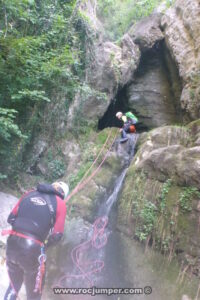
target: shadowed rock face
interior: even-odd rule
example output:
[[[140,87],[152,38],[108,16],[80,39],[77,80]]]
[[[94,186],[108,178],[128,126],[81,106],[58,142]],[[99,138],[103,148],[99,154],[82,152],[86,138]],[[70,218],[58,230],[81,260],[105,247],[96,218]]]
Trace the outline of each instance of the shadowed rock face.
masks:
[[[170,79],[171,74],[166,66],[164,58],[164,48],[162,44],[161,44],[146,52],[142,57],[140,65],[132,83],[127,89],[128,105],[130,109],[135,112],[143,126],[147,128],[153,128],[168,124],[179,123],[180,121],[180,116],[176,111],[176,104],[179,100],[175,98]]]
[[[199,71],[200,67],[200,16],[199,18],[200,10],[199,0],[177,0],[172,8],[168,9],[165,13],[161,21],[161,24],[165,38],[166,44],[178,67],[180,76],[183,80],[184,85],[181,97],[181,106],[188,114],[192,119],[199,118],[200,114],[199,105],[199,101],[200,93],[199,89],[200,75]]]
[[[130,110],[138,116],[139,120],[139,124],[137,125],[137,129],[139,132],[161,126],[180,123],[182,118],[179,100],[181,92],[181,81],[178,74],[178,71],[170,55],[165,46],[164,42],[159,42],[151,49],[147,50],[142,54],[140,64],[134,76],[130,85],[126,86],[118,92],[116,99],[111,103],[103,117],[99,121],[99,129],[112,126],[121,127],[122,125],[118,120],[115,115],[117,111],[125,112]]]

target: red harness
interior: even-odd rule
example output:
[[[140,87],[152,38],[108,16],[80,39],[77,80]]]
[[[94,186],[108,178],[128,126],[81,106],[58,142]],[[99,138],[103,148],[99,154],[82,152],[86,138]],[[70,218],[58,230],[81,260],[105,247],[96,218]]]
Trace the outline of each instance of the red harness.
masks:
[[[8,235],[12,235],[24,238],[26,239],[33,240],[33,241],[41,246],[41,254],[38,259],[40,266],[39,264],[38,273],[36,278],[36,282],[34,292],[40,291],[39,292],[41,295],[42,291],[42,285],[43,279],[45,272],[45,265],[46,257],[43,251],[44,247],[44,243],[34,238],[16,231],[12,230],[2,230],[1,235],[2,233],[2,236]],[[10,281],[12,286],[17,296],[17,292],[16,292],[12,283],[10,279]]]
[[[32,240],[37,243],[42,247],[45,246],[43,245],[45,244],[40,241],[34,238],[24,234],[17,232],[13,230],[2,230],[2,236],[9,235],[13,235],[24,238]]]

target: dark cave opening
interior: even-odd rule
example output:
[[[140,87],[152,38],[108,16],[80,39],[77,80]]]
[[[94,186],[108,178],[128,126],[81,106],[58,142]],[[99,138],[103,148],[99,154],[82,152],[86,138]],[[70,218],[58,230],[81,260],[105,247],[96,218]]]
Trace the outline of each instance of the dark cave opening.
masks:
[[[128,108],[128,105],[126,91],[126,87],[122,88],[117,94],[116,98],[111,102],[107,110],[104,115],[99,121],[98,125],[98,129],[102,130],[107,127],[121,127],[122,123],[121,121],[116,118],[116,113],[119,111],[125,112]]]
[[[123,122],[118,119],[117,120],[116,114],[119,110],[120,111],[124,113],[130,111],[133,113],[138,116],[137,111],[133,109],[135,108],[129,107],[129,106],[127,94],[127,86],[125,86],[118,92],[116,97],[110,104],[107,110],[101,119],[99,120],[98,125],[98,129],[101,130],[108,127],[117,127],[119,128],[123,126]],[[148,127],[143,124],[140,120],[136,126],[138,132],[148,131]]]
[[[155,44],[153,48],[148,50],[141,55],[141,59],[137,70],[134,75],[131,83],[119,90],[115,99],[110,104],[107,110],[103,116],[99,121],[98,125],[98,129],[101,130],[107,127],[121,127],[123,123],[116,118],[116,113],[120,111],[124,112],[131,111],[138,117],[139,121],[136,127],[138,132],[143,132],[164,125],[179,124],[182,122],[182,118],[180,106],[180,97],[182,88],[182,84],[178,72],[178,70],[166,46],[164,40]]]

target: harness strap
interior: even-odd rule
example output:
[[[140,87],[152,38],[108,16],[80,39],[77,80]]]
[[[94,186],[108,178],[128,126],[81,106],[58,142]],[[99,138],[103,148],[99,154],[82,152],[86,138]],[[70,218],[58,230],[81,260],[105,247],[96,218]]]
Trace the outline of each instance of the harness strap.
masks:
[[[1,234],[3,235],[1,236],[9,235],[13,235],[27,239],[28,239],[32,240],[38,244],[42,247],[44,247],[44,243],[43,243],[40,241],[34,238],[27,235],[23,234],[19,232],[17,232],[13,230],[2,230]]]
[[[47,194],[45,197],[46,202],[50,213],[51,219],[51,227],[53,227],[55,223],[56,217],[56,213],[52,204],[50,195]]]

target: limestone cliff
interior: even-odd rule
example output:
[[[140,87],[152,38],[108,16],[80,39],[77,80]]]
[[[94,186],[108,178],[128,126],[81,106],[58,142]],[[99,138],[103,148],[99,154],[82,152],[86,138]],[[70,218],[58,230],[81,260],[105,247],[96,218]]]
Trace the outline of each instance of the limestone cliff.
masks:
[[[191,119],[200,118],[200,113],[199,109],[200,105],[200,92],[199,88],[200,78],[200,5],[198,0],[177,0],[174,6],[166,11],[161,20],[161,25],[165,38],[166,44],[178,67],[180,76],[183,82],[183,88],[181,98],[181,106],[189,115]]]
[[[200,195],[199,191],[200,185],[199,179],[200,175],[199,160],[200,162],[199,135],[199,120],[193,122],[186,127],[169,126],[157,128],[148,133],[141,135],[138,147],[139,148],[130,168],[125,184],[120,201],[118,221],[118,228],[127,234],[149,244],[154,248],[169,256],[170,261],[176,255],[181,263],[192,273],[196,275],[200,275],[200,267],[198,258],[200,242],[199,235],[200,201]]]

